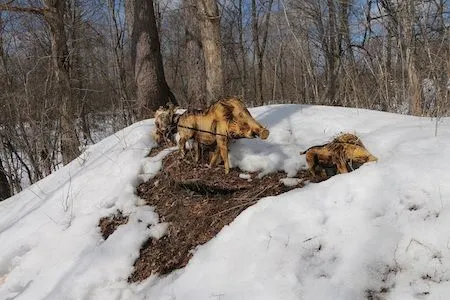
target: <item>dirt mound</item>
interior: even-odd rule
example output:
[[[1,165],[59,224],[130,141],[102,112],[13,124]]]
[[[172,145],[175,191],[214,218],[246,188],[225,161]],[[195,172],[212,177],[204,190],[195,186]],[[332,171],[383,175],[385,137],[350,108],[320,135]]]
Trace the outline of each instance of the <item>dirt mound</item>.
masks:
[[[234,168],[225,176],[223,166],[208,168],[204,162],[196,165],[185,160],[180,162],[177,151],[164,158],[162,171],[151,180],[138,186],[137,191],[138,196],[146,201],[148,205],[154,206],[162,222],[169,222],[168,234],[158,240],[150,239],[142,246],[139,258],[135,261],[133,274],[129,278],[130,282],[142,281],[153,273],[166,274],[187,264],[192,255],[192,251],[198,246],[207,242],[244,210],[266,196],[277,195],[293,188],[286,186],[279,180],[287,176],[283,173],[273,173],[258,179],[254,174],[240,178],[240,172]]]

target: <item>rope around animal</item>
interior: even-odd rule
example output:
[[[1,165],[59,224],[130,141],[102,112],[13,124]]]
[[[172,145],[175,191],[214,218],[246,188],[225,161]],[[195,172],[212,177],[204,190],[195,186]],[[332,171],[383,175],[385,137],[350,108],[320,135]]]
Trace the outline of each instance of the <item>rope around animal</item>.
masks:
[[[177,125],[177,127],[180,127],[196,131],[207,133],[214,135],[224,136],[225,137],[229,137],[229,136],[224,134],[211,132],[211,131],[204,130],[190,127],[181,125]]]

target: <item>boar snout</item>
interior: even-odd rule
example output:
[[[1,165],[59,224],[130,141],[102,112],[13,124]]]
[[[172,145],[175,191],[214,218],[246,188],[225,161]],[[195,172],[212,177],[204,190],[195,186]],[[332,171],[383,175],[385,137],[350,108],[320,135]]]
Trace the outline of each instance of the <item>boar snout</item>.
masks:
[[[261,131],[260,129],[259,136],[260,138],[264,140],[268,138],[270,132],[268,132],[270,131],[266,129],[262,129]]]
[[[378,158],[372,155],[369,155],[368,159],[368,163],[369,162],[377,161],[378,159]]]

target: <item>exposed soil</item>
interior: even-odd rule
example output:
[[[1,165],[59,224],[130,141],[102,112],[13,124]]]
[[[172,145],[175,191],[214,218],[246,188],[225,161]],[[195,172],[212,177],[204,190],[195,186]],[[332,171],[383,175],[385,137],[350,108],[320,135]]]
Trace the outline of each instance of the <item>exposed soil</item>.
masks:
[[[243,210],[256,203],[262,198],[280,194],[294,188],[303,187],[305,181],[319,182],[328,178],[312,178],[307,170],[298,171],[299,184],[292,187],[286,186],[279,180],[286,177],[285,173],[280,172],[267,175],[260,179],[254,174],[246,174],[241,178],[241,170],[231,169],[229,174],[224,174],[223,165],[213,168],[208,168],[205,157],[198,164],[192,163],[192,156],[180,161],[177,150],[167,156],[163,161],[162,170],[150,181],[140,184],[137,188],[136,194],[149,205],[154,207],[159,216],[161,222],[169,222],[168,234],[158,240],[151,238],[142,245],[138,259],[134,262],[134,271],[128,279],[130,283],[144,280],[152,274],[166,274],[187,264],[197,246],[204,244],[211,239],[226,225],[233,221]],[[120,210],[113,215],[100,219],[99,226],[105,240],[121,225],[128,222],[128,216],[123,215]],[[152,149],[148,156],[154,156],[172,144]]]
[[[117,211],[116,214],[106,217],[101,218],[99,222],[99,226],[102,233],[103,238],[106,240],[117,228],[119,226],[128,222],[128,216],[124,216],[121,211]]]
[[[240,170],[232,169],[229,174],[225,175],[223,166],[208,168],[204,161],[198,164],[190,163],[191,160],[180,160],[176,151],[167,156],[164,160],[162,169],[158,175],[151,180],[138,186],[137,191],[138,196],[146,201],[148,205],[154,206],[162,222],[169,222],[168,234],[158,240],[150,239],[142,246],[139,257],[135,262],[134,271],[129,278],[129,282],[137,282],[145,279],[153,273],[166,274],[187,264],[197,246],[205,243],[215,236],[223,227],[233,221],[240,213],[263,197],[280,194],[294,188],[303,187],[301,183],[294,187],[288,187],[279,181],[287,176],[281,172],[267,175],[262,178],[257,178],[254,174],[250,174],[251,179],[240,178]],[[297,175],[305,180],[318,181],[308,178],[308,172],[302,171]],[[156,155],[156,151],[152,151],[152,155]]]

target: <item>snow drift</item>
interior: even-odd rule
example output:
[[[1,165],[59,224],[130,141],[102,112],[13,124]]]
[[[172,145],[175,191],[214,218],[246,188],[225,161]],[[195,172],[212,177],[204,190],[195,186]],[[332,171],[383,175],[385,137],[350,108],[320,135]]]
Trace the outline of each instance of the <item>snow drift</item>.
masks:
[[[252,115],[270,130],[269,140],[239,140],[230,147],[231,166],[262,175],[278,170],[285,171],[292,178],[305,163],[299,152],[310,146],[327,141],[340,132],[355,132],[379,161],[364,165],[352,173],[339,175],[319,184],[311,184],[276,197],[268,197],[246,210],[211,241],[197,249],[187,267],[162,278],[154,276],[139,284],[129,284],[127,280],[142,243],[151,235],[161,235],[158,217],[150,207],[141,204],[134,191],[141,180],[150,178],[161,168],[161,158],[174,149],[169,149],[152,158],[145,157],[155,144],[150,137],[153,120],[137,123],[90,147],[75,161],[15,196],[0,203],[0,299],[309,299],[382,299],[445,298],[450,292],[450,234],[450,119],[441,119],[435,137],[435,120],[356,109],[293,105],[275,105],[251,109]],[[119,227],[107,240],[103,240],[97,225],[100,218],[119,210],[130,216],[128,223]]]

